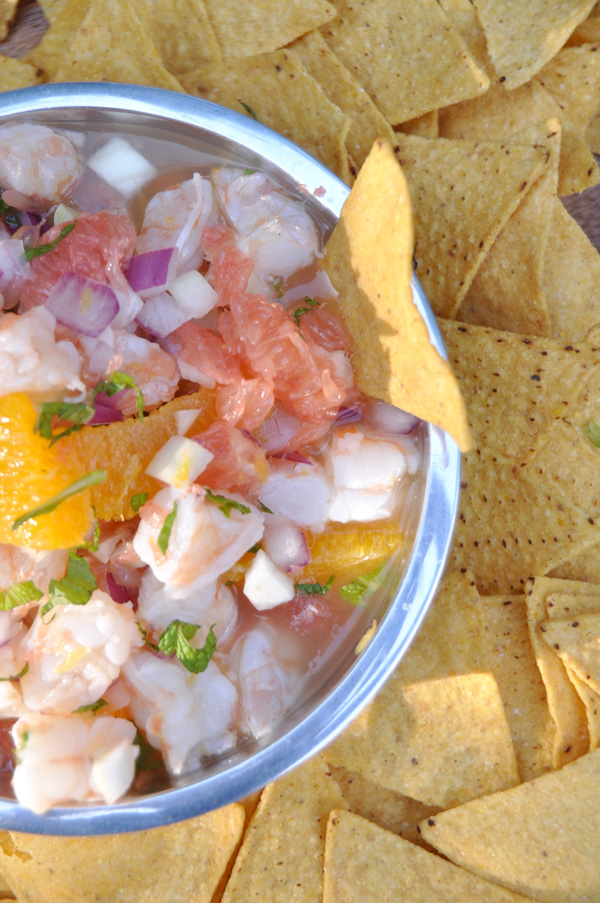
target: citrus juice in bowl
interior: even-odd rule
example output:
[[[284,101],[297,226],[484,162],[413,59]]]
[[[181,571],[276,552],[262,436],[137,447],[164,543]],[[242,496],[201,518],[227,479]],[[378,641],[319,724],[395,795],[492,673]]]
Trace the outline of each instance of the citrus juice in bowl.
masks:
[[[1,279],[0,361],[8,368],[0,403],[0,540],[3,557],[2,744],[7,753],[0,819],[5,828],[70,835],[135,830],[185,818],[241,798],[320,750],[359,712],[389,674],[417,631],[435,591],[448,551],[457,506],[459,452],[441,430],[360,392],[352,369],[353,348],[362,336],[347,334],[341,298],[322,265],[325,247],[349,191],[312,157],[258,123],[216,106],[155,89],[88,84],[48,86],[5,94],[0,122],[0,143],[14,141],[1,179],[4,266]],[[437,351],[444,352],[436,324],[416,279],[412,293]],[[41,169],[17,184],[15,157],[28,141]]]

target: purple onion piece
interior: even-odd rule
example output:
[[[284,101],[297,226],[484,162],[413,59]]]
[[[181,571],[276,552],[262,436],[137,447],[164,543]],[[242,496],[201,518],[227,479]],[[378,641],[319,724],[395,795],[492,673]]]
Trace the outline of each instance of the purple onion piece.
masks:
[[[113,290],[107,285],[99,283],[73,272],[62,274],[51,290],[46,305],[60,323],[90,337],[97,337],[112,322],[119,310],[118,300]]]
[[[176,248],[167,248],[147,252],[136,255],[130,259],[127,274],[127,280],[131,286],[142,298],[146,299],[158,294],[173,283],[175,278],[178,260],[178,252]]]
[[[88,423],[92,425],[99,425],[122,421],[124,418],[123,412],[115,407],[106,405],[98,401],[98,396],[97,396],[94,403],[94,415]]]
[[[333,424],[335,425],[361,421],[363,417],[362,411],[359,407],[353,406],[341,406]]]
[[[40,215],[28,212],[29,211],[19,211],[17,217],[22,226],[36,226],[42,222],[42,218]]]
[[[311,460],[298,452],[292,451],[290,452],[284,452],[271,455],[271,457],[296,463],[306,464],[311,466],[314,464]]]
[[[134,601],[128,589],[118,584],[111,573],[107,571],[106,576],[106,583],[109,594],[114,601],[119,604],[123,604],[132,601]]]

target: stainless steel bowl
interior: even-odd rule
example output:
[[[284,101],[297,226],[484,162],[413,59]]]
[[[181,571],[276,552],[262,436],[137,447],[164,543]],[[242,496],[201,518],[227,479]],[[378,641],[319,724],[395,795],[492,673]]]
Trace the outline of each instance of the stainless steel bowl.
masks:
[[[442,574],[450,543],[458,505],[460,454],[454,442],[437,428],[426,425],[423,430],[425,475],[414,502],[415,514],[407,529],[415,539],[395,558],[386,584],[356,618],[353,635],[336,652],[335,658],[306,694],[266,739],[250,742],[208,764],[202,771],[171,781],[170,785],[145,795],[132,796],[113,806],[74,804],[37,816],[8,798],[0,798],[0,826],[5,829],[56,835],[98,834],[139,830],[182,820],[238,800],[295,767],[331,742],[377,692],[407,649],[422,622]],[[348,193],[347,186],[315,159],[279,135],[255,121],[214,104],[164,90],[125,85],[83,83],[48,85],[4,93],[0,102],[0,124],[14,119],[39,122],[64,129],[119,133],[153,137],[198,153],[200,159],[226,159],[264,170],[285,187],[302,194],[307,205],[328,231],[334,227]],[[427,324],[432,343],[442,355],[446,355],[436,321],[417,279],[413,277],[413,297]],[[380,626],[362,654],[355,655],[355,643],[374,618]]]

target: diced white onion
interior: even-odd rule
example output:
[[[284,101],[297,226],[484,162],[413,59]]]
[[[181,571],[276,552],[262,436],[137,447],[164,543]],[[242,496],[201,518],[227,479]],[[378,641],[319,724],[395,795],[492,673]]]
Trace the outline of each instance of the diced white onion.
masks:
[[[147,474],[169,485],[179,488],[184,488],[190,485],[205,468],[214,456],[208,449],[196,442],[183,436],[172,436],[156,454],[151,461],[146,469]]]
[[[189,313],[189,318],[200,318],[204,316],[214,307],[218,300],[217,292],[197,270],[192,270],[178,276],[169,291],[181,309]]]
[[[244,593],[257,610],[268,610],[291,600],[295,594],[294,581],[287,575],[279,570],[264,551],[260,550],[256,553],[253,561],[245,575]]]
[[[88,166],[108,184],[120,192],[124,197],[128,197],[140,189],[149,181],[157,175],[157,169],[124,139],[120,137],[113,137],[88,160]]]

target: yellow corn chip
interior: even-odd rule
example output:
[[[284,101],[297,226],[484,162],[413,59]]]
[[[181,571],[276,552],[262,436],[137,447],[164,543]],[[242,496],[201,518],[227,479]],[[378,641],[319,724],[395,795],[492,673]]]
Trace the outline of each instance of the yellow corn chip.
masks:
[[[0,0],[0,40],[4,40],[8,35],[11,25],[16,14],[17,7],[19,0]]]
[[[565,48],[546,64],[537,76],[537,80],[554,98],[559,106],[569,117],[577,129],[583,133],[600,105],[600,44],[586,44],[581,46]]]
[[[420,0],[419,4],[408,0],[373,0],[367,5],[353,3],[348,0],[337,2],[338,15],[322,29],[325,38],[342,62],[355,76],[390,122],[396,124],[452,103],[482,94],[489,87],[489,81],[470,55],[465,44],[435,0]],[[422,65],[426,55],[428,66]]]
[[[87,14],[75,36],[55,77],[56,82],[79,81],[111,81],[146,85],[181,91],[181,85],[165,68],[158,52],[128,0],[92,0]]]
[[[568,561],[549,572],[550,577],[572,581],[579,581],[593,583],[600,583],[600,543],[596,543]]]
[[[549,162],[545,148],[535,145],[481,143],[463,140],[457,141],[442,139],[432,141],[418,137],[398,134],[397,139],[397,154],[406,176],[410,191],[414,217],[416,273],[437,316],[451,317],[455,315],[476,273],[497,235]]]
[[[425,324],[413,302],[411,284],[412,234],[410,204],[406,183],[389,144],[379,140],[374,146],[344,206],[341,217],[327,244],[324,267],[342,298],[342,313],[352,335],[361,337],[354,345],[354,364],[359,386],[366,394],[385,400],[447,430],[464,450],[471,445],[463,404],[454,378],[446,362],[431,345]]]
[[[182,85],[189,93],[249,115],[295,142],[319,159],[342,179],[349,182],[349,173],[346,141],[351,122],[338,107],[330,102],[317,82],[290,52],[278,50],[270,53],[199,69],[181,76]]]
[[[600,751],[594,751],[558,771],[545,774],[518,787],[471,802],[421,823],[421,829],[425,838],[446,857],[477,875],[542,903],[565,903],[597,899],[600,882],[600,859],[598,855],[598,838],[600,834],[600,809],[597,804],[600,787]]]
[[[545,599],[546,611],[549,618],[568,618],[582,614],[593,614],[600,613],[600,587],[593,584],[586,584],[585,591],[581,591],[580,583],[575,583],[575,592],[566,590],[547,593]]]
[[[50,28],[46,32],[41,40],[30,52],[27,58],[28,62],[42,69],[49,80],[54,78],[68,55],[70,46],[88,13],[90,4],[85,0],[66,0],[55,11]]]
[[[252,4],[241,0],[204,0],[212,25],[224,57],[228,59],[253,56],[281,48],[307,32],[317,28],[331,19],[335,14],[335,7],[324,0],[286,0],[285,4],[274,0],[253,0]]]
[[[38,5],[43,11],[45,17],[49,23],[54,22],[63,7],[70,0],[37,0]]]
[[[480,879],[444,860],[408,842],[356,815],[343,811],[332,811],[329,821],[326,846],[324,903],[381,903],[385,901],[410,901],[414,903],[465,903],[525,903],[525,899]]]
[[[36,67],[31,65],[26,62],[10,57],[0,56],[0,91],[6,91],[35,85],[41,83],[43,79],[42,74]]]
[[[578,26],[571,35],[566,43],[565,47],[578,46],[585,44],[593,44],[600,41],[600,18],[592,15]]]
[[[411,134],[418,135],[425,138],[439,138],[438,111],[434,110],[417,117],[398,124],[396,125],[395,130],[406,134]]]
[[[560,657],[564,665],[573,671],[579,678],[587,683],[596,693],[600,693],[600,614],[578,614],[568,619],[559,618],[542,621],[540,625],[540,632],[543,639]]]
[[[600,695],[593,690],[589,685],[578,677],[570,668],[565,665],[568,676],[585,707],[588,731],[590,739],[590,751],[597,749],[600,745]]]
[[[244,808],[234,804],[199,817],[162,828],[125,834],[88,837],[52,837],[12,832],[0,835],[0,860],[2,869],[19,900],[64,903],[110,903],[141,903],[151,899],[167,900],[171,903],[210,903],[214,891],[240,838],[244,823]]]
[[[485,638],[489,645],[489,657],[487,661],[498,684],[514,746],[521,780],[529,780],[552,768],[552,756],[555,732],[554,723],[550,715],[545,689],[530,642],[526,603],[524,595],[480,597]]]
[[[460,34],[480,69],[495,80],[495,74],[487,50],[486,40],[475,8],[470,0],[440,0],[440,5],[455,28]]]
[[[558,422],[554,426],[548,440],[539,450],[527,466],[527,470],[540,476],[545,483],[564,495],[592,517],[600,517],[600,450],[591,443],[579,429],[568,423]]]
[[[468,573],[453,572],[446,577],[416,639],[388,682],[376,698],[325,752],[326,759],[332,763],[358,773],[371,781],[431,806],[447,807],[502,787],[512,786],[519,780],[514,751],[498,686],[483,660],[482,624],[477,592]]]
[[[525,3],[520,0],[473,0],[486,38],[488,51],[497,74],[506,89],[512,89],[525,83],[543,67],[560,49],[576,26],[585,19],[594,4],[594,0],[562,0],[558,3],[553,0],[529,0]]]
[[[338,786],[329,773],[320,757],[316,757],[287,776],[266,787],[248,828],[223,897],[223,903],[246,903],[251,899],[268,901],[272,903],[313,903],[322,897],[325,833],[329,811],[346,807]]]
[[[159,52],[165,66],[172,74],[177,75],[201,65],[220,61],[222,55],[203,0],[130,0],[132,6]]]

